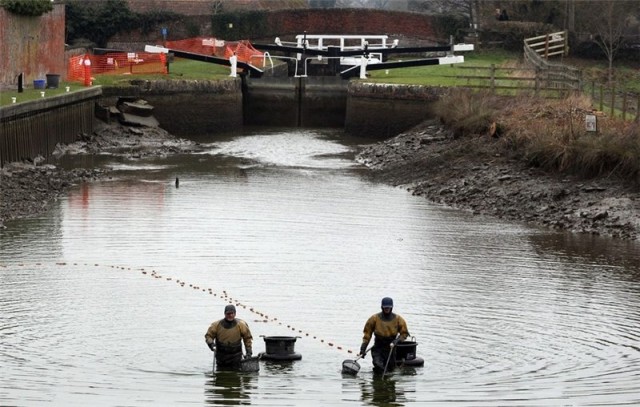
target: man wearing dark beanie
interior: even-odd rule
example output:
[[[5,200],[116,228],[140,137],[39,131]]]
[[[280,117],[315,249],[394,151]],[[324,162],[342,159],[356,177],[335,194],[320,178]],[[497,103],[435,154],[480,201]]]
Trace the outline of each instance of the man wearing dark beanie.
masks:
[[[409,333],[406,322],[403,317],[397,314],[393,313],[393,300],[389,297],[384,297],[381,302],[381,312],[375,314],[370,317],[365,324],[363,338],[359,355],[364,358],[367,352],[367,347],[373,335],[374,339],[374,345],[371,349],[374,368],[374,372],[379,372],[383,373],[395,369],[395,359],[390,355],[393,355],[393,349],[399,341],[404,341],[409,335]]]
[[[244,342],[246,353],[246,357],[252,357],[252,335],[247,323],[240,319],[235,318],[236,314],[236,310],[235,306],[230,304],[225,307],[224,312],[224,318],[211,324],[205,335],[205,340],[210,349],[215,352],[217,367],[221,369],[239,369],[242,358],[242,342]]]

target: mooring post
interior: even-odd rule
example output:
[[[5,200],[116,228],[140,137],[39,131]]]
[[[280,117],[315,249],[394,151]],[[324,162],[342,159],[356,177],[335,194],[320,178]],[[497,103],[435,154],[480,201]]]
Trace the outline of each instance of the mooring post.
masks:
[[[365,41],[364,46],[364,52],[361,58],[360,71],[360,79],[366,79],[366,68],[368,56],[368,42]]]
[[[339,70],[340,63],[339,52],[340,48],[336,46],[328,46],[328,53],[329,55],[328,60],[328,64],[330,68],[330,74],[333,76],[337,75]]]

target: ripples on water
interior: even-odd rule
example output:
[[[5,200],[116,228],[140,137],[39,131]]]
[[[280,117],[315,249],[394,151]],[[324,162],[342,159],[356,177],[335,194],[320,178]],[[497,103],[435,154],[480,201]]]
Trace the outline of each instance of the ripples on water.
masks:
[[[434,206],[401,190],[370,182],[351,158],[352,143],[329,131],[262,131],[205,144],[205,151],[197,156],[135,161],[106,158],[115,172],[114,179],[78,187],[41,217],[12,223],[0,238],[0,405],[184,405],[188,404],[315,405],[402,405],[430,403],[461,405],[607,405],[640,403],[640,319],[639,246],[633,243],[553,233]],[[259,374],[211,373],[211,354],[202,341],[207,326],[221,315],[228,298],[240,304],[238,317],[248,320],[255,336],[254,352],[264,351],[261,335],[300,335],[295,348],[304,358],[290,365],[262,362]],[[378,310],[380,297],[391,295],[418,342],[418,355],[426,360],[426,367],[404,370],[384,379],[373,378],[368,357],[357,377],[341,377],[341,362],[358,349],[365,318]]]

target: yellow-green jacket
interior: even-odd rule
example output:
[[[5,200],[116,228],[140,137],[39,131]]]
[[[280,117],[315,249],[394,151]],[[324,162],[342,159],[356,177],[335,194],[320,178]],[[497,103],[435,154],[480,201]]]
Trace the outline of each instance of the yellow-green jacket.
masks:
[[[252,335],[246,322],[237,318],[233,321],[229,322],[224,319],[216,321],[209,327],[205,335],[206,344],[212,344],[215,340],[216,346],[221,345],[227,347],[232,347],[241,345],[241,341],[244,341],[245,349],[252,349]]]
[[[381,311],[371,316],[366,322],[363,331],[364,335],[362,340],[364,345],[368,345],[373,334],[375,334],[375,345],[382,346],[390,344],[399,334],[400,340],[405,340],[409,335],[407,325],[404,319],[399,315],[392,313],[388,316],[385,316]]]

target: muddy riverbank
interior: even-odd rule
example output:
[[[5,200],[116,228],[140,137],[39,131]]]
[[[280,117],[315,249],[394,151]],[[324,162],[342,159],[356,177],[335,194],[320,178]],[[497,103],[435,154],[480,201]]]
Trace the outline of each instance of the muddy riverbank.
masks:
[[[405,187],[414,194],[434,202],[484,215],[488,215],[515,221],[521,221],[552,228],[637,241],[640,227],[640,192],[638,187],[619,180],[605,177],[585,180],[574,177],[545,173],[501,154],[496,139],[489,137],[455,137],[444,127],[435,121],[427,121],[389,140],[364,147],[359,153],[357,160],[372,169],[372,177],[393,185]]]
[[[0,170],[0,227],[6,227],[6,221],[37,215],[47,210],[50,204],[75,185],[100,179],[109,176],[109,169],[64,169],[52,164],[46,164],[41,156],[32,162],[11,163]],[[134,159],[150,156],[165,156],[177,153],[194,151],[197,147],[196,143],[176,137],[159,127],[133,127],[116,123],[108,124],[100,123],[92,134],[80,136],[78,141],[65,146],[57,145],[53,158],[68,154],[114,154]]]
[[[406,188],[412,193],[434,202],[484,215],[488,215],[515,221],[522,221],[551,228],[638,241],[640,226],[640,194],[638,187],[607,177],[585,180],[573,177],[548,174],[498,153],[495,140],[489,137],[455,138],[445,127],[434,121],[427,121],[410,130],[385,141],[363,147],[356,159],[371,168],[371,177],[393,185]],[[74,185],[110,176],[108,170],[88,169],[65,170],[52,165],[44,165],[37,162],[11,164],[0,170],[0,228],[12,219],[31,216],[47,210],[49,204]],[[119,124],[103,124],[93,133],[70,145],[58,149],[55,155],[108,153],[122,155],[134,159],[150,155],[159,156],[198,150],[198,146],[190,141],[177,138],[159,127],[130,127]]]

